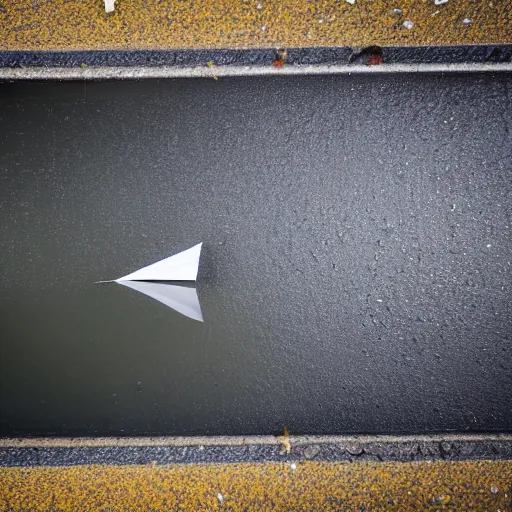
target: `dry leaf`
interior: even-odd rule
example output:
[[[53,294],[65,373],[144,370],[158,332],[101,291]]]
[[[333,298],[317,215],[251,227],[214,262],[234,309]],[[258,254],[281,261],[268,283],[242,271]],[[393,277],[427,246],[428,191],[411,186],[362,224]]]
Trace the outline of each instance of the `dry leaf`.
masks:
[[[289,438],[289,433],[287,428],[285,426],[283,436],[280,437],[280,442],[282,446],[280,451],[280,455],[282,455],[287,454],[291,452],[291,444]]]

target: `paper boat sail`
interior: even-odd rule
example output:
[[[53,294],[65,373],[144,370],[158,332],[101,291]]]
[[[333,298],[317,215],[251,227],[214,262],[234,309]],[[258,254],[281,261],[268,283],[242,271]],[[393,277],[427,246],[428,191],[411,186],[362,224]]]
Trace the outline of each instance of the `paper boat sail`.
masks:
[[[117,279],[116,282],[125,281],[196,281],[199,265],[202,243],[201,243],[189,249],[142,268],[132,273]]]
[[[195,288],[191,288],[173,285],[166,283],[147,282],[141,281],[128,281],[116,281],[121,285],[125,286],[144,294],[162,303],[180,313],[188,317],[202,322],[203,318],[197,294]]]
[[[99,281],[103,282],[116,282],[146,295],[160,302],[182,314],[198,321],[203,321],[201,309],[195,288],[191,288],[163,283],[161,281],[196,281],[199,265],[202,243],[189,249],[159,261],[113,281]]]

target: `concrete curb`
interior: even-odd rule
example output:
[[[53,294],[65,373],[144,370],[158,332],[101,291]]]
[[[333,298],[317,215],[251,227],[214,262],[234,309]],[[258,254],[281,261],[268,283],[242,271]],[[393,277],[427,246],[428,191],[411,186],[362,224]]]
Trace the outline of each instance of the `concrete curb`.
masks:
[[[355,461],[398,462],[447,460],[451,461],[472,460],[512,460],[512,434],[490,434],[474,435],[452,434],[425,436],[291,436],[286,439],[282,437],[266,436],[243,437],[151,438],[64,438],[0,439],[0,467],[68,466],[98,464],[117,465],[149,464],[230,463],[282,462],[312,460],[331,462],[350,462]]]
[[[64,447],[98,447],[121,446],[129,447],[160,446],[174,446],[178,447],[195,446],[234,446],[273,445],[280,444],[280,436],[270,436],[207,436],[173,437],[169,436],[147,437],[34,437],[12,438],[0,438],[0,448],[27,448],[39,447],[43,448]],[[386,443],[391,444],[427,442],[475,442],[512,442],[512,433],[470,434],[458,434],[411,435],[357,435],[341,436],[333,435],[289,436],[290,442],[294,445],[358,443]]]
[[[357,65],[306,65],[286,66],[279,68],[268,66],[229,66],[207,67],[101,67],[73,68],[59,67],[49,68],[43,67],[21,68],[0,68],[0,80],[112,80],[167,78],[210,78],[217,79],[223,77],[270,76],[336,75],[366,74],[385,73],[443,73],[500,72],[512,72],[512,63],[504,63],[482,64],[385,64],[377,66]]]

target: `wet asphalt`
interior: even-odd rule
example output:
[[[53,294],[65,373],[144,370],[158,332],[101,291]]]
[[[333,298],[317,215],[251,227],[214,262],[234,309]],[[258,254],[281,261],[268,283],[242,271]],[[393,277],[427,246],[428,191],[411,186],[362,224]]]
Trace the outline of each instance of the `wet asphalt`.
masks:
[[[505,74],[398,75],[83,83],[16,83],[0,85],[0,419],[4,435],[212,435],[275,434],[286,428],[297,434],[476,432],[512,430],[512,236],[512,76]],[[197,288],[205,323],[195,322],[142,295],[117,285],[94,285],[95,281],[115,278],[200,242],[204,243]]]

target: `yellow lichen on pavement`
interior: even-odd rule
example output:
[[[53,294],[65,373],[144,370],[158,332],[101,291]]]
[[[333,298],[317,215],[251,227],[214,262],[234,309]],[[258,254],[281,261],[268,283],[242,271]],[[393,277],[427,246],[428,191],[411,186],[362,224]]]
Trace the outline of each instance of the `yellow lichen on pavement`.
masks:
[[[13,512],[22,511],[136,511],[267,510],[278,511],[331,510],[388,510],[399,511],[422,510],[470,510],[511,512],[512,462],[506,461],[461,462],[379,463],[338,463],[316,462],[189,465],[108,466],[102,465],[66,467],[0,468],[0,510]]]
[[[9,50],[208,48],[300,47],[321,46],[415,45],[438,45],[484,43],[512,43],[512,0],[450,0],[442,5],[435,5],[434,0],[356,0],[353,5],[345,0],[205,0],[198,1],[186,0],[116,0],[114,13],[106,14],[103,0],[0,0],[0,49]],[[413,22],[412,28],[406,28],[403,22]]]

